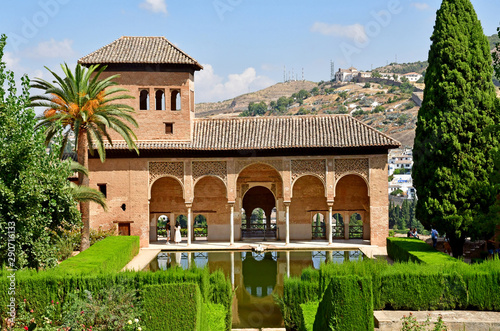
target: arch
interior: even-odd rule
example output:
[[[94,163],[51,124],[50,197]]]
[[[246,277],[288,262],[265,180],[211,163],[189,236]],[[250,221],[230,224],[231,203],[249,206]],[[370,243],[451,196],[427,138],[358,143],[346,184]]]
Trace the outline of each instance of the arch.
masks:
[[[196,180],[193,189],[193,197],[192,210],[195,215],[202,214],[207,218],[206,227],[206,236],[209,241],[215,240],[220,241],[229,241],[230,235],[230,210],[227,197],[227,188],[224,182],[218,176],[207,175]]]
[[[340,238],[344,239],[345,237],[345,225],[342,213],[336,212],[332,215],[332,237],[335,238]]]
[[[193,237],[196,241],[197,238],[207,238],[208,236],[208,229],[207,224],[208,221],[206,216],[202,214],[199,214],[194,217],[193,226]]]
[[[172,111],[181,110],[181,93],[180,89],[173,89],[175,90],[171,90],[170,96],[171,108]]]
[[[201,176],[194,181],[193,186],[194,187],[196,187],[197,183],[201,180],[205,178],[210,177],[215,178],[221,181],[224,185],[226,189],[226,198],[227,196],[227,183],[220,177],[216,175],[207,174],[209,175],[205,175]]]
[[[357,174],[343,175],[336,183],[335,188],[335,199],[333,210],[359,210],[368,211],[370,205],[368,191],[368,187],[365,179]]]
[[[319,179],[323,185],[324,191],[325,196],[327,196],[326,184],[323,179],[319,175],[311,173],[305,173],[295,178],[296,179],[292,182],[291,189],[291,197],[293,197],[293,192],[295,183],[301,178],[307,176],[311,176],[315,177]]]
[[[156,90],[155,95],[155,105],[156,110],[165,110],[165,95],[164,90],[158,89],[160,90]]]
[[[149,110],[149,90],[145,89],[141,89],[140,91],[139,100],[140,105],[139,109],[142,110]]]
[[[153,186],[157,181],[163,178],[170,178],[175,180],[179,183],[182,188],[183,196],[183,198],[185,198],[185,194],[184,185],[182,181],[178,178],[176,176],[170,175],[163,175],[154,179],[153,182],[150,183],[149,195],[149,199],[151,199],[151,194]]]
[[[240,171],[238,172],[237,177],[239,177],[242,172],[248,168],[257,165],[263,165],[268,166],[268,167],[273,169],[279,176],[282,181],[283,181],[282,175],[278,169],[272,165],[268,163],[259,161],[257,161],[246,165],[242,167]]]
[[[318,229],[312,227],[312,219],[313,215],[320,213],[323,215],[323,220],[328,210],[327,199],[325,195],[325,186],[319,177],[311,175],[305,175],[297,179],[294,184],[291,194],[292,196],[289,209],[290,216],[290,239],[295,240],[310,240],[314,235],[313,231]],[[320,233],[324,233],[320,225]]]
[[[363,179],[365,183],[367,188],[367,193],[369,197],[370,195],[370,187],[368,179],[363,176],[361,176],[358,172],[350,171],[349,172],[343,173],[336,181],[334,187],[334,196],[336,195],[337,185],[340,181],[343,178],[347,176],[354,175]]]
[[[265,187],[261,186],[256,186],[249,189],[244,195],[242,201],[242,206],[245,211],[246,223],[247,229],[251,223],[251,218],[254,210],[259,208],[263,210],[266,220],[271,218],[272,211],[276,206],[276,198],[271,190]],[[269,227],[269,222],[265,222],[266,226]]]

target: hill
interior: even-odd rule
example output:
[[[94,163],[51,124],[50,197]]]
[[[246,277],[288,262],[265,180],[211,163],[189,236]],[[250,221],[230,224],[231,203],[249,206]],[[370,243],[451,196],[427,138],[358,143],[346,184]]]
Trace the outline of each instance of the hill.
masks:
[[[279,83],[264,89],[254,92],[245,94],[225,101],[209,103],[202,103],[196,104],[195,113],[196,111],[196,117],[231,116],[237,116],[243,111],[247,109],[250,102],[254,102],[257,103],[263,101],[268,105],[271,101],[275,101],[282,96],[289,97],[293,94],[298,92],[301,90],[306,90],[308,91],[317,86],[317,83],[306,81],[291,81],[284,83]]]
[[[424,73],[428,66],[428,61],[417,61],[419,62],[405,63],[400,64],[398,63],[392,63],[386,66],[380,67],[373,70],[374,71],[385,73],[391,73],[404,74],[412,72],[416,72],[422,74]]]

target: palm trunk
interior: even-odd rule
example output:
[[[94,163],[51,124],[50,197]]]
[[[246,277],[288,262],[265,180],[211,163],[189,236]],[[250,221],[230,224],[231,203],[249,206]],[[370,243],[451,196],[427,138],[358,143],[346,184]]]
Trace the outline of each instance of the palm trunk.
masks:
[[[80,202],[80,208],[82,220],[83,225],[81,233],[81,240],[80,251],[83,251],[90,247],[90,225],[89,220],[90,206],[89,202]],[[88,154],[87,133],[85,130],[81,130],[79,133],[77,150],[78,162],[82,165],[88,169]],[[78,177],[79,185],[89,186],[89,178],[83,174],[79,172]]]

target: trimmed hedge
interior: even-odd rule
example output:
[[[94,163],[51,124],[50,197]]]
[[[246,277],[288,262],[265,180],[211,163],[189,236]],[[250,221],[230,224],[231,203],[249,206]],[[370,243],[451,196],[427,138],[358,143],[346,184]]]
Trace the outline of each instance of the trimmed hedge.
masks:
[[[389,256],[396,262],[416,262],[430,264],[445,264],[462,262],[448,255],[438,251],[434,248],[423,241],[415,238],[387,237],[387,251]]]
[[[56,269],[62,273],[101,273],[115,271],[121,271],[134,256],[138,254],[140,246],[140,240],[138,236],[110,236],[96,243],[86,250],[62,262]]]
[[[217,331],[228,330],[226,322],[227,311],[225,307],[221,304],[212,303],[204,304],[205,308],[206,318],[208,326],[208,330]],[[231,328],[231,325],[228,326]]]
[[[312,301],[300,305],[301,311],[302,329],[299,330],[302,331],[313,331],[313,328],[316,315],[318,309],[319,303],[318,301]]]
[[[202,298],[204,303],[223,303],[225,310],[232,305],[232,291],[228,291],[231,287],[230,281],[221,276],[221,271],[216,271],[212,281],[218,285],[210,284],[210,275],[208,269],[201,269],[193,268],[185,271],[180,268],[174,268],[166,271],[150,272],[125,272],[88,275],[90,274],[60,274],[56,270],[40,272],[28,271],[16,272],[16,298],[17,304],[27,298],[34,311],[42,313],[46,306],[52,300],[60,302],[65,302],[67,295],[78,289],[82,296],[87,289],[91,292],[119,284],[127,288],[140,290],[147,285],[178,283],[194,283],[199,286]],[[0,277],[0,316],[3,320],[7,315],[6,307],[10,299],[8,293],[9,281],[8,277]],[[214,295],[211,290],[226,288],[225,292],[221,292]],[[227,322],[231,312],[226,310],[226,316],[223,320]],[[230,329],[231,324],[225,326]]]
[[[359,277],[355,275],[332,278],[319,304],[314,322],[313,330],[374,330],[373,304],[372,281],[370,277]]]
[[[148,330],[155,331],[173,330],[180,331],[205,331],[208,327],[203,319],[203,304],[200,290],[197,284],[191,283],[167,284],[145,286],[142,291],[143,311],[143,318],[144,324]]]
[[[220,270],[210,274],[209,283],[209,302],[216,304],[220,304],[225,310],[225,315],[223,318],[226,327],[218,330],[224,330],[230,331],[232,326],[232,307],[233,291],[231,283],[227,280],[224,273]]]
[[[301,314],[301,309],[300,305],[312,301],[318,301],[319,283],[300,279],[295,277],[285,278],[284,281],[283,296],[276,298],[281,311],[285,327],[288,329],[299,330],[303,329]]]

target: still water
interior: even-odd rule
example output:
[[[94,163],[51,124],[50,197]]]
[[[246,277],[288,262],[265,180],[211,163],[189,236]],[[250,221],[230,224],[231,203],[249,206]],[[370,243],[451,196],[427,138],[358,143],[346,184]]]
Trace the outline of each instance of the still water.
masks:
[[[221,269],[230,279],[235,289],[235,296],[233,300],[233,328],[242,328],[283,327],[283,321],[278,305],[274,302],[273,295],[283,295],[283,281],[285,277],[301,275],[303,269],[310,267],[317,269],[326,261],[330,261],[334,263],[342,263],[346,261],[356,261],[363,257],[362,252],[355,250],[337,251],[333,250],[321,251],[295,251],[268,251],[260,253],[250,251],[222,252],[161,252],[145,269],[150,271],[165,270],[178,266],[187,269],[191,266],[203,267],[207,266],[211,272]]]

